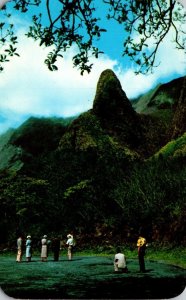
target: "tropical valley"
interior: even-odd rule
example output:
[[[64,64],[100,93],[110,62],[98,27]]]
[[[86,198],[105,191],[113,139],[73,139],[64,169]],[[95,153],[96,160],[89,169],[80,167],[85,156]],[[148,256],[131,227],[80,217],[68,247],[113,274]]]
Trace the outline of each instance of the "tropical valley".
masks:
[[[79,249],[91,249],[98,245],[107,250],[115,244],[135,245],[140,229],[151,244],[162,246],[170,245],[174,247],[186,245],[185,235],[186,169],[186,77],[179,78],[165,84],[160,84],[154,89],[136,99],[128,99],[118,79],[112,70],[106,70],[100,75],[92,109],[76,117],[66,119],[60,118],[38,118],[32,117],[16,129],[11,129],[0,136],[0,198],[1,208],[0,237],[1,249],[15,247],[18,233],[31,234],[34,239],[40,239],[42,235],[46,233],[49,237],[60,235],[64,240],[69,231],[74,233]]]

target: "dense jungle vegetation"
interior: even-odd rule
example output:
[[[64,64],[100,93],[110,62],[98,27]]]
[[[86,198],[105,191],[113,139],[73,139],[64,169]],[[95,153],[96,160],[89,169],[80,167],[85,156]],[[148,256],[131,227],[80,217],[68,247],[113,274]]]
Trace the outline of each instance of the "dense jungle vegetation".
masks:
[[[51,237],[59,235],[66,239],[66,234],[70,231],[74,233],[79,245],[90,247],[97,244],[110,245],[114,243],[135,243],[141,227],[149,242],[163,244],[169,243],[174,246],[185,245],[184,233],[185,229],[186,169],[186,135],[183,131],[176,137],[170,139],[170,128],[174,127],[173,120],[177,110],[179,99],[174,99],[174,110],[167,106],[160,110],[155,103],[152,114],[136,113],[122,89],[118,80],[112,71],[106,70],[102,74],[98,83],[97,91],[92,109],[73,119],[68,120],[58,119],[43,119],[31,118],[9,134],[1,137],[1,150],[0,155],[4,160],[4,164],[1,168],[0,192],[1,210],[0,233],[0,241],[3,248],[5,244],[14,247],[18,232],[31,235],[38,240],[44,233]],[[140,98],[134,104],[140,103]]]

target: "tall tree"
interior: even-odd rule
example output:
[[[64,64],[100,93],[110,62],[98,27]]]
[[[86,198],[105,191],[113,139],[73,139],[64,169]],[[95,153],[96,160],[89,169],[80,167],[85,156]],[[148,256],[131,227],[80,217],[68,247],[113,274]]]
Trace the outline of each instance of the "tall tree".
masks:
[[[159,46],[171,30],[174,36],[174,42],[177,48],[185,50],[185,33],[182,27],[186,20],[186,15],[182,5],[176,0],[104,0],[100,1],[94,0],[47,0],[43,1],[39,0],[12,0],[14,9],[24,13],[31,11],[33,6],[40,7],[40,12],[32,16],[32,23],[27,32],[27,36],[40,41],[40,45],[44,45],[45,47],[54,46],[53,50],[49,52],[45,62],[50,70],[57,70],[56,62],[59,57],[63,57],[63,55],[72,45],[76,45],[77,51],[73,58],[73,64],[80,69],[82,75],[84,71],[90,72],[92,67],[90,56],[98,58],[102,51],[96,46],[96,42],[107,29],[99,26],[101,20],[97,16],[97,12],[100,2],[104,5],[105,17],[114,20],[121,25],[121,29],[126,33],[126,37],[123,43],[123,56],[127,55],[137,64],[138,68],[137,73],[141,72],[145,73],[152,70],[156,63],[155,59]],[[9,56],[18,55],[15,45],[18,41],[13,29],[14,29],[13,23],[8,26],[6,22],[0,22],[0,44],[2,53],[0,55],[0,71],[3,71],[3,64],[9,60]],[[7,18],[11,17],[5,8],[4,12]],[[151,42],[151,49],[147,48]]]

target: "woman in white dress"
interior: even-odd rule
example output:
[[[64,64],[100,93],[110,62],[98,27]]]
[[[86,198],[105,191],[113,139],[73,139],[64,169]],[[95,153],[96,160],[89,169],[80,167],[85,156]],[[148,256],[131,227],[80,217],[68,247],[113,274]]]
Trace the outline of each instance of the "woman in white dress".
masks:
[[[47,243],[48,245],[47,239],[47,235],[44,235],[42,239],[41,240],[41,246],[42,244],[41,253],[41,258],[42,262],[48,261],[47,260],[47,255],[48,257],[47,252]]]

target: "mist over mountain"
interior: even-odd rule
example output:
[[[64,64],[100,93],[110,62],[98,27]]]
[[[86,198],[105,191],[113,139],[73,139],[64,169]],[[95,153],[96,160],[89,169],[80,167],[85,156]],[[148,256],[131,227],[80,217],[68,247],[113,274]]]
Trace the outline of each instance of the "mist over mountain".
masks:
[[[107,236],[108,243],[118,239],[122,242],[131,242],[138,234],[139,228],[143,227],[145,233],[149,240],[162,243],[167,241],[171,243],[184,244],[185,216],[185,200],[186,188],[184,182],[186,175],[185,159],[186,155],[185,120],[185,77],[179,78],[168,83],[158,86],[153,90],[133,101],[129,100],[124,92],[118,79],[112,70],[105,70],[101,75],[97,85],[97,89],[92,108],[75,119],[43,118],[30,118],[19,127],[0,136],[0,161],[1,179],[0,184],[2,213],[3,217],[0,226],[1,231],[0,242],[6,242],[15,238],[18,231],[26,231],[35,236],[40,236],[43,230],[51,235],[72,230],[80,240],[84,241],[85,234],[91,236],[94,243],[105,242],[100,237]]]
[[[172,80],[173,81],[164,84],[160,84],[158,85],[147,93],[139,97],[133,102],[133,106],[135,110],[139,113],[143,113],[147,114],[152,113],[159,110],[170,109],[170,110],[175,107],[177,106],[180,95],[181,90],[183,89],[184,79],[186,77],[180,77],[180,78]]]

